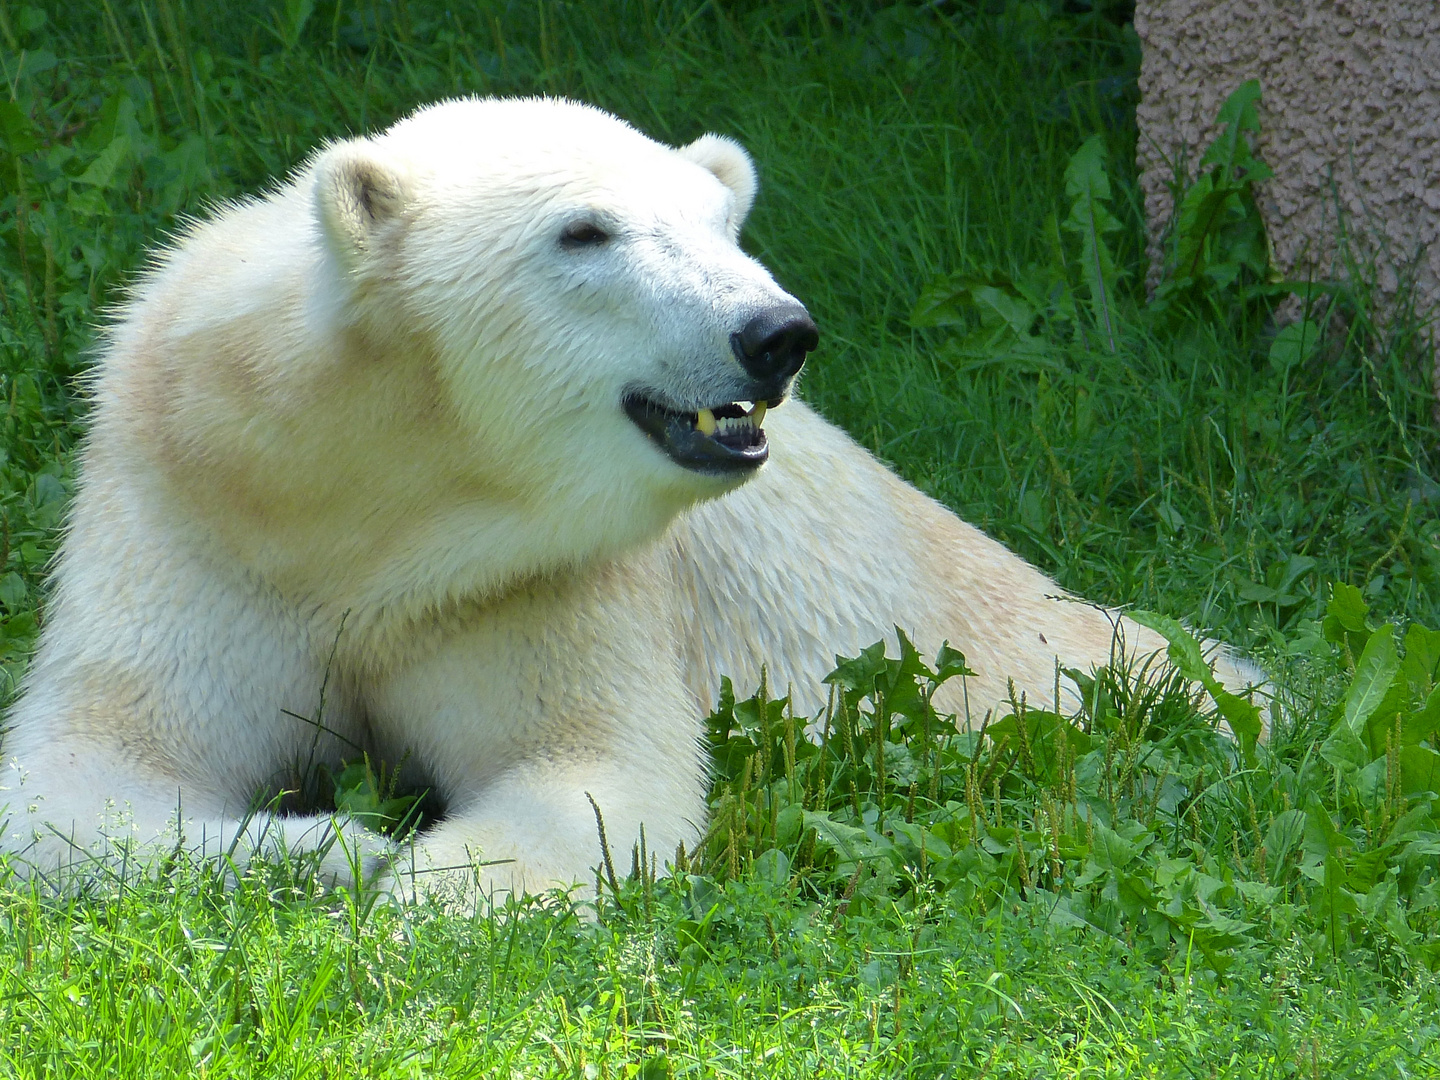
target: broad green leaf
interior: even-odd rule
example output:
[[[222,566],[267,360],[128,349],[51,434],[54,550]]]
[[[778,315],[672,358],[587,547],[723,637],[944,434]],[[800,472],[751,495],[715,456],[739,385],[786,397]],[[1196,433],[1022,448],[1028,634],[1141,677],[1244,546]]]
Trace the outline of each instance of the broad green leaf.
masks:
[[[1248,752],[1253,749],[1264,729],[1260,708],[1250,701],[1222,689],[1211,691],[1219,712],[1227,724]]]
[[[1440,727],[1440,686],[1437,686],[1429,695],[1422,708],[1405,715],[1402,720],[1402,745],[1416,745],[1430,738]]]
[[[973,302],[980,311],[982,322],[1003,324],[1019,338],[1028,338],[1038,316],[1033,307],[1023,299],[993,286],[985,285],[972,290]]]
[[[952,275],[933,281],[923,289],[910,316],[911,325],[918,328],[927,327],[939,327],[963,324],[966,320],[966,310],[970,304],[970,294],[969,279],[967,275]]]
[[[1401,944],[1408,947],[1414,943],[1420,936],[1409,926],[1405,916],[1404,908],[1398,901],[1396,894],[1398,887],[1394,881],[1389,882],[1390,898],[1385,908],[1384,925]]]
[[[1322,889],[1316,899],[1315,910],[1325,921],[1332,955],[1338,955],[1348,937],[1349,917],[1357,913],[1357,906],[1353,894],[1347,887],[1349,880],[1345,865],[1336,854],[1325,858],[1323,862]]]
[[[22,654],[30,652],[33,646],[34,640],[38,635],[39,628],[34,611],[23,611],[0,619],[0,649],[7,653]]]
[[[1275,371],[1283,372],[1306,362],[1316,352],[1319,342],[1320,328],[1307,318],[1283,327],[1273,340],[1269,353],[1270,362]]]
[[[1078,897],[1056,896],[1040,889],[1036,889],[1032,898],[1033,909],[1043,913],[1050,927],[1059,929],[1086,928],[1093,925],[1075,910],[1084,903]]]
[[[1389,742],[1398,739],[1401,746],[1407,741],[1404,737],[1403,719],[1409,711],[1410,701],[1409,689],[1403,678],[1396,677],[1379,704],[1365,723],[1363,733],[1373,758],[1385,754]],[[1402,721],[1401,728],[1397,733],[1397,720]]]
[[[1359,733],[1387,694],[1399,671],[1400,664],[1392,625],[1387,623],[1371,635],[1360,658],[1357,662],[1351,685],[1346,695],[1343,712],[1343,721],[1350,730]]]
[[[1283,895],[1283,891],[1280,887],[1266,885],[1253,881],[1239,880],[1234,883],[1235,890],[1248,901],[1266,905],[1273,905]]]
[[[1138,920],[1147,912],[1155,910],[1158,906],[1158,899],[1147,878],[1141,874],[1116,873],[1113,880],[1116,898],[1128,917],[1133,920]]]
[[[977,674],[968,667],[964,654],[952,648],[947,640],[943,642],[936,656],[935,666],[936,672],[934,679],[938,685],[956,676],[973,677]]]
[[[1431,815],[1430,805],[1418,805],[1400,817],[1391,827],[1385,838],[1385,843],[1397,845],[1416,841],[1427,842],[1436,836],[1436,824]]]
[[[1226,129],[1209,148],[1202,159],[1201,167],[1224,166],[1228,174],[1236,167],[1245,168],[1249,180],[1266,179],[1269,175],[1254,175],[1256,166],[1265,167],[1252,158],[1244,135],[1246,131],[1259,133],[1260,127],[1256,103],[1263,97],[1259,80],[1251,79],[1240,84],[1229,96],[1219,111],[1218,120]],[[1227,174],[1226,180],[1241,179]]]
[[[1072,203],[1078,200],[1093,199],[1108,201],[1111,197],[1110,185],[1106,168],[1106,147],[1103,135],[1096,134],[1090,136],[1070,158],[1065,173],[1066,196]]]
[[[1304,845],[1308,860],[1317,863],[1325,863],[1340,853],[1353,847],[1353,843],[1336,829],[1329,812],[1320,802],[1316,794],[1310,793],[1304,809],[1305,816]]]
[[[1279,589],[1290,589],[1296,581],[1317,567],[1318,562],[1315,558],[1298,554],[1291,554],[1280,571],[1278,582]],[[1272,574],[1267,574],[1267,580],[1271,580]]]
[[[932,679],[934,673],[925,662],[905,631],[896,624],[894,628],[899,645],[900,658],[887,660],[888,670],[887,686],[892,692],[902,683],[914,683],[919,679]]]
[[[1146,610],[1136,609],[1127,613],[1130,619],[1162,635],[1169,644],[1167,656],[1176,669],[1186,678],[1203,686],[1213,694],[1221,688],[1204,656],[1199,643],[1179,621],[1167,616]]]
[[[129,134],[133,140],[140,132],[134,103],[126,91],[120,90],[109,97],[100,108],[89,131],[77,145],[94,154],[100,153],[120,134]]]
[[[23,578],[17,572],[11,571],[0,577],[0,602],[8,611],[13,612],[22,606],[27,596],[27,587]]]
[[[1120,870],[1129,864],[1140,851],[1140,846],[1126,839],[1116,832],[1095,821],[1094,828],[1095,840],[1090,857],[1099,867],[1109,870]]]
[[[1262,89],[1258,79],[1250,79],[1240,84],[1229,96],[1220,109],[1217,119],[1220,123],[1233,126],[1238,130],[1259,131],[1260,127],[1257,113],[1254,106],[1262,98]]]
[[[77,178],[76,183],[89,185],[103,190],[109,188],[117,172],[130,155],[131,146],[129,136],[121,132],[91,162],[87,169]]]
[[[1337,723],[1319,749],[1323,760],[1346,772],[1364,768],[1371,760],[1368,746],[1361,736],[1342,723]]]
[[[706,925],[692,919],[685,919],[674,922],[676,949],[682,952],[689,947],[703,948],[704,938],[708,936]]]
[[[335,808],[356,818],[372,828],[382,831],[401,822],[418,798],[412,795],[393,795],[385,789],[389,786],[378,777],[366,761],[349,763],[334,779],[335,787]]]
[[[1244,264],[1238,259],[1213,262],[1203,270],[1205,275],[1219,291],[1226,289],[1238,279]]]
[[[101,189],[87,187],[83,188],[72,186],[65,196],[65,204],[77,218],[105,218],[110,215],[111,209]]]
[[[1437,671],[1440,667],[1440,631],[1433,631],[1417,623],[1410,623],[1404,638],[1405,654],[1402,664],[1402,671],[1413,692],[1422,695],[1429,694],[1436,680]]]
[[[817,847],[834,851],[841,861],[851,863],[888,851],[892,846],[888,840],[879,840],[864,829],[836,821],[827,814],[809,811],[803,813],[804,828],[815,830]]]
[[[689,885],[688,906],[692,918],[698,925],[697,941],[702,944],[709,935],[710,925],[725,902],[724,894],[714,881],[703,875],[686,875],[686,881]]]
[[[39,146],[39,140],[35,133],[33,125],[24,110],[14,101],[0,99],[0,136],[3,136],[4,148],[12,155],[19,155],[30,152]],[[8,179],[7,183],[15,181],[12,174]]]
[[[1231,949],[1245,942],[1249,936],[1248,932],[1258,925],[1253,922],[1222,916],[1213,916],[1196,924],[1197,934],[1203,932],[1208,945],[1215,949]]]
[[[42,49],[22,50],[18,57],[7,56],[3,69],[7,80],[13,85],[24,79],[29,79],[55,68],[59,62],[57,56],[49,50]],[[22,7],[20,22],[30,21],[25,17],[36,10]],[[39,25],[43,25],[44,19],[43,12],[37,12],[41,17]]]
[[[1370,891],[1380,879],[1387,868],[1390,851],[1380,848],[1372,848],[1356,854],[1350,859],[1347,868],[1347,887],[1358,893]]]
[[[1362,591],[1358,588],[1342,582],[1336,582],[1332,587],[1332,596],[1327,605],[1327,615],[1333,616],[1346,631],[1353,633],[1369,632],[1366,620],[1369,609],[1364,600]]]
[[[859,657],[851,658],[836,656],[836,668],[824,678],[824,682],[837,684],[849,690],[868,694],[873,691],[875,679],[888,669],[885,642],[881,640],[864,649]]]
[[[1376,806],[1386,798],[1389,764],[1383,752],[1365,767],[1349,777],[1351,787],[1363,805],[1370,807]]]
[[[1416,938],[1416,932],[1408,926],[1398,903],[1396,883],[1392,880],[1385,880],[1377,883],[1356,897],[1358,914],[1369,923],[1387,929],[1403,944],[1408,944]]]
[[[1165,292],[1181,292],[1204,272],[1206,243],[1218,220],[1222,219],[1230,205],[1240,206],[1235,193],[1227,189],[1216,189],[1212,176],[1206,175],[1198,179],[1183,195],[1178,212],[1175,233],[1175,248],[1169,273],[1170,281],[1163,283],[1157,299]]]
[[[1306,812],[1299,809],[1293,809],[1277,814],[1267,830],[1264,841],[1267,854],[1273,865],[1278,867],[1289,853],[1297,847],[1304,839],[1306,824]]]
[[[1253,582],[1246,582],[1240,586],[1239,597],[1242,601],[1273,604],[1282,608],[1295,606],[1305,602],[1306,597],[1287,593],[1273,587]]]
[[[67,497],[64,485],[59,478],[48,473],[42,473],[35,477],[34,490],[36,504],[41,505],[57,503],[63,504]]]
[[[1412,745],[1402,747],[1399,752],[1402,789],[1407,796],[1428,792],[1440,793],[1440,754],[1427,746]]]
[[[800,839],[804,828],[803,815],[803,807],[797,803],[788,803],[778,813],[775,820],[774,839],[777,844],[786,845],[796,842]]]
[[[283,21],[279,23],[278,34],[287,51],[292,50],[298,45],[302,33],[315,7],[315,0],[283,0]]]
[[[1052,779],[1055,775],[1057,766],[1064,758],[1087,753],[1094,744],[1090,736],[1053,711],[1029,708],[1025,712],[1026,732],[1038,778]],[[1021,746],[1019,718],[1012,713],[989,725],[986,732],[995,746],[1008,735],[1011,748]]]
[[[752,871],[757,879],[776,886],[783,886],[788,883],[791,873],[791,863],[787,853],[777,848],[770,848],[756,857],[752,865]]]

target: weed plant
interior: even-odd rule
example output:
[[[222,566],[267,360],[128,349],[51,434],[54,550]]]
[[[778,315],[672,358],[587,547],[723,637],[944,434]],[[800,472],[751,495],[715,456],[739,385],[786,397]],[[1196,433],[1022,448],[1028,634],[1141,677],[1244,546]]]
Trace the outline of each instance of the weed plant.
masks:
[[[1420,313],[1373,313],[1360,266],[1340,285],[1275,281],[1253,211],[1255,87],[1227,104],[1225,139],[1181,177],[1164,284],[1147,297],[1132,118],[1139,44],[1114,5],[1040,2],[862,5],[654,0],[443,6],[420,0],[280,0],[264,5],[163,0],[44,6],[0,0],[0,606],[0,657],[12,691],[45,616],[43,578],[69,494],[95,331],[154,243],[211,202],[258,190],[332,136],[379,129],[420,102],[455,93],[558,93],[591,100],[676,144],[711,129],[736,136],[756,155],[763,187],[744,242],[812,309],[824,335],[802,393],[904,475],[1087,597],[1150,609],[1180,671],[1204,674],[1180,617],[1258,653],[1280,694],[1262,742],[1243,703],[1219,701],[1235,740],[1189,684],[1151,669],[1058,673],[1084,703],[1073,715],[1014,706],[967,729],[928,707],[936,683],[965,676],[963,656],[870,651],[837,667],[833,707],[821,718],[797,718],[764,687],[728,691],[710,729],[716,764],[712,828],[698,852],[635,853],[629,880],[611,873],[591,909],[555,897],[472,918],[318,889],[299,866],[256,867],[234,886],[184,860],[65,899],[0,884],[0,1063],[14,1076],[636,1076],[1431,1075],[1439,1058],[1434,810],[1440,562],[1428,373],[1434,339]],[[379,818],[401,810],[378,762],[336,776],[338,799]],[[1305,319],[1277,330],[1274,305],[1299,291]]]
[[[1278,727],[1263,744],[1250,732],[1227,734],[1196,698],[1195,681],[1213,682],[1196,640],[1173,619],[1136,613],[1171,637],[1171,670],[1113,664],[1096,672],[1056,671],[1079,691],[1080,709],[1071,716],[1027,707],[1022,696],[996,718],[939,716],[931,703],[939,685],[970,674],[961,655],[945,648],[929,666],[899,630],[900,656],[887,658],[883,642],[840,664],[829,679],[836,688],[825,715],[807,723],[764,692],[737,704],[728,683],[709,731],[717,768],[713,820],[698,865],[708,877],[735,878],[746,872],[797,882],[814,896],[832,896],[843,911],[891,903],[913,905],[951,890],[982,911],[1018,902],[1031,905],[1036,921],[1121,936],[1156,964],[1203,963],[1222,977],[1242,947],[1300,936],[1316,951],[1337,959],[1361,949],[1378,968],[1397,974],[1440,967],[1440,831],[1433,815],[1440,792],[1440,757],[1433,738],[1440,727],[1440,635],[1413,623],[1402,663],[1391,624],[1375,629],[1357,589],[1341,587],[1328,607],[1327,634],[1351,660],[1353,675],[1341,707],[1327,721],[1330,734],[1317,749],[1280,706],[1271,710]],[[1244,704],[1234,698],[1221,708],[1233,716]]]

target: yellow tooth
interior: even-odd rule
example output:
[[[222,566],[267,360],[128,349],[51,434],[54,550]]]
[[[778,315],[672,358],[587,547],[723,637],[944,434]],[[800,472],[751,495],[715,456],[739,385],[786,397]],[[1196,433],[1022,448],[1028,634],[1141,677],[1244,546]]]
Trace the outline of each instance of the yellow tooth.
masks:
[[[712,411],[707,408],[703,408],[698,411],[697,416],[696,427],[703,434],[707,436],[711,436],[715,433],[717,426],[716,419]]]
[[[761,427],[766,413],[767,407],[766,403],[763,401],[756,401],[750,414],[750,418],[753,426],[757,428]]]

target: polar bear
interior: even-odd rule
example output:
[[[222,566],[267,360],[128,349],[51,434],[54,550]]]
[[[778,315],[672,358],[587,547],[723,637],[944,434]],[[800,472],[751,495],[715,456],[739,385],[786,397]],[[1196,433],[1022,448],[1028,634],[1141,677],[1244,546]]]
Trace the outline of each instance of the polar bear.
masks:
[[[711,135],[674,150],[593,107],[552,99],[464,99],[427,106],[379,135],[329,144],[283,186],[196,223],[155,263],[114,320],[93,378],[92,413],[42,639],[4,738],[3,845],[17,868],[51,878],[124,848],[128,857],[183,845],[206,857],[322,848],[332,874],[359,864],[394,888],[447,884],[489,895],[589,882],[599,853],[591,797],[621,852],[644,830],[654,851],[694,843],[705,818],[706,764],[698,736],[722,673],[753,687],[766,663],[772,685],[792,687],[798,712],[818,709],[835,653],[852,653],[899,625],[930,651],[946,639],[969,657],[971,708],[999,703],[1011,678],[1036,703],[1050,703],[1056,661],[1084,668],[1110,659],[1117,624],[1132,651],[1164,646],[1129,620],[1070,599],[1041,573],[898,478],[791,394],[797,374],[819,337],[808,313],[736,241],[757,189],[752,161],[734,141]],[[364,751],[404,765],[447,809],[397,860],[382,839],[332,816],[278,813],[273,799],[308,769]]]

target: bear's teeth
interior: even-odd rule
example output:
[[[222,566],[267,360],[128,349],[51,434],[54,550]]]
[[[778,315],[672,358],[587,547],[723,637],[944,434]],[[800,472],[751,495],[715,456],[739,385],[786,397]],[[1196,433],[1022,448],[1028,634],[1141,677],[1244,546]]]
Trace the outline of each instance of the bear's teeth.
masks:
[[[751,411],[737,417],[729,416],[717,417],[713,409],[701,408],[696,412],[695,429],[707,437],[734,434],[739,432],[757,430],[765,415],[766,405],[762,402],[756,402],[751,407]],[[747,403],[740,403],[740,407],[744,408]]]

